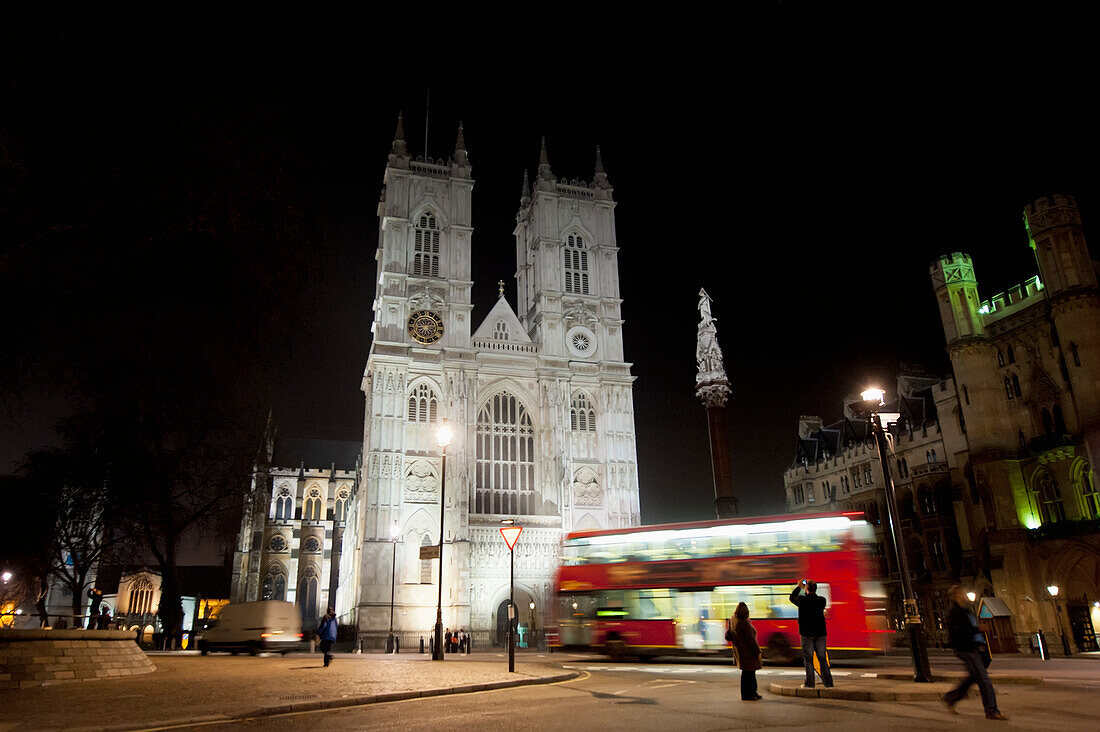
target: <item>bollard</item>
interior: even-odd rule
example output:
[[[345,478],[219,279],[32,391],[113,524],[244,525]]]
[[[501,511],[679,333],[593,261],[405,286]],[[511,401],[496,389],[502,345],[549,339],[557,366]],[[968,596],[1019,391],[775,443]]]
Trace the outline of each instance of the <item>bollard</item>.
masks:
[[[1041,628],[1036,634],[1037,641],[1041,660],[1050,660],[1050,656],[1049,649],[1046,643],[1045,636]]]

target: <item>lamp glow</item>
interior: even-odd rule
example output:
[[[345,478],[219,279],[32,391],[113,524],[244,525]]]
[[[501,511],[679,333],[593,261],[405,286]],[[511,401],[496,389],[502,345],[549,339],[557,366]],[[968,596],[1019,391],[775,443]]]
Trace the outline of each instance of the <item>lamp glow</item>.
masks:
[[[1060,589],[1057,585],[1051,585],[1047,587],[1047,589],[1049,594],[1053,597],[1057,597],[1059,593]]]
[[[395,521],[390,530],[390,535],[391,539],[396,540],[400,535],[400,528]]]
[[[453,437],[453,432],[444,422],[437,432],[437,444],[441,447],[445,447],[449,445]]]
[[[872,387],[860,393],[862,398],[865,402],[875,401],[881,406],[885,404],[884,399],[885,392],[884,390]]]
[[[535,608],[535,604],[534,602],[530,602],[529,604],[529,608],[532,610],[536,609]]]
[[[976,593],[972,591],[970,591],[965,594],[970,602],[974,602],[976,598]]]

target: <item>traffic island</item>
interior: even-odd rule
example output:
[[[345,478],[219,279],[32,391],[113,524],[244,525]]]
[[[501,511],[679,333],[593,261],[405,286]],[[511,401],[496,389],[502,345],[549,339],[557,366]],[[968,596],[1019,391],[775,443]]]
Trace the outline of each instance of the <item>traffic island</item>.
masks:
[[[863,679],[859,681],[846,683],[829,688],[818,685],[813,688],[803,688],[799,683],[783,682],[769,684],[768,691],[774,695],[804,698],[878,702],[903,702],[940,701],[945,693],[952,688],[954,684],[942,683],[917,684],[911,681],[904,683],[899,681]]]

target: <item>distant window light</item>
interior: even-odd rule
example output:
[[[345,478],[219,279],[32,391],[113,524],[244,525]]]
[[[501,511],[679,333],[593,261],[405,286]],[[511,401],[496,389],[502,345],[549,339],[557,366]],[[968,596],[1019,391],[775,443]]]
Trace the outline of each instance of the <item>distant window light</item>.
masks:
[[[997,355],[997,359],[998,367],[1002,367],[1005,366],[1005,360],[1003,352],[998,348]]]
[[[812,482],[806,484],[806,494],[808,503],[814,503],[816,499],[815,494],[814,488],[814,484]]]
[[[1006,396],[1008,400],[1013,400],[1014,398],[1011,380],[1006,376],[1003,380]]]

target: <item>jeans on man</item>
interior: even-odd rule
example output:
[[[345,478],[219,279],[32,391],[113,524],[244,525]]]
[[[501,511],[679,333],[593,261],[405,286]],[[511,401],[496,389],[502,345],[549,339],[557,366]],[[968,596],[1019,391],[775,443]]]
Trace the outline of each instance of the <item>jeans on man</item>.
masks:
[[[813,660],[816,653],[820,669],[820,673],[824,686],[830,688],[834,685],[826,655],[826,636],[801,636],[801,645],[806,675],[805,680],[805,685],[812,688],[815,683],[815,672]]]
[[[321,650],[324,655],[323,656],[324,666],[328,667],[333,657],[330,651],[334,641],[325,639],[327,640],[321,640],[320,645]]]
[[[995,692],[983,661],[979,652],[976,650],[967,652],[956,651],[956,655],[963,663],[968,673],[967,677],[955,688],[945,694],[944,700],[952,705],[965,698],[971,685],[977,682],[981,695],[982,701],[986,714],[992,714],[998,712]]]

